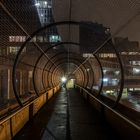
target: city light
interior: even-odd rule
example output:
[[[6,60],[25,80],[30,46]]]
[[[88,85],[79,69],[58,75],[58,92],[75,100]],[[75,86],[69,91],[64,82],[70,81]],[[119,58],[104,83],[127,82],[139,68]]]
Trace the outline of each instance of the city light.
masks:
[[[43,3],[46,5],[49,3],[46,1]]]
[[[105,69],[104,68],[103,73],[106,74],[107,70]]]
[[[48,5],[49,10],[51,8],[53,7],[50,5]]]
[[[103,81],[104,82],[108,82],[108,78],[104,78]]]
[[[119,75],[120,71],[115,71],[115,74],[118,75]]]
[[[35,7],[36,5],[37,7],[40,6],[40,3],[35,3]]]
[[[86,69],[89,73],[90,69],[89,68]]]
[[[133,68],[133,72],[136,73],[140,73],[140,69],[136,68]]]

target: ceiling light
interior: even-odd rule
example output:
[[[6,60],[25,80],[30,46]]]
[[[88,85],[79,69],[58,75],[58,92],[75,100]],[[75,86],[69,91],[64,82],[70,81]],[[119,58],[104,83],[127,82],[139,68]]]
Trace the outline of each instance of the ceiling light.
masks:
[[[64,84],[67,80],[66,77],[62,77],[61,80]]]

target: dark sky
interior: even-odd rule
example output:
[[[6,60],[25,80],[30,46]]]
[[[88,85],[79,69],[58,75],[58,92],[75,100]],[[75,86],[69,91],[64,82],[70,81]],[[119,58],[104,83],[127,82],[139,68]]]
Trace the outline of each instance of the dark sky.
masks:
[[[97,22],[104,25],[104,26],[112,28],[111,29],[111,33],[113,34],[117,32],[121,27],[121,31],[117,34],[114,35],[117,36],[127,37],[132,41],[139,41],[140,44],[140,0],[72,0],[71,9],[71,18],[72,20],[81,21],[90,21]],[[69,12],[70,0],[52,0],[53,2],[53,12],[55,20],[56,21],[68,20],[69,18]],[[126,22],[130,21],[129,22],[129,23]]]

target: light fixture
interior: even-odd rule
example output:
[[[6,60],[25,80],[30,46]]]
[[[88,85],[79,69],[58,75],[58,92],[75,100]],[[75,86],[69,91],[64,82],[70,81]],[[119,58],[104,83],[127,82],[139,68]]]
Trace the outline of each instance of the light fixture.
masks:
[[[65,83],[67,81],[66,77],[62,77],[61,80],[61,82]]]

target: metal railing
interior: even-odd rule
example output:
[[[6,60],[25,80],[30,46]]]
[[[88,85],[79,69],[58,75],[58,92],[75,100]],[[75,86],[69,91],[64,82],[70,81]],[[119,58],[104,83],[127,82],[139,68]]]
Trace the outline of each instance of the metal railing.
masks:
[[[131,121],[132,120],[127,119],[126,117],[119,113],[114,109],[107,105],[102,101],[96,97],[94,95],[84,88],[78,85],[75,86],[81,89],[85,92],[92,98],[103,106],[108,109],[121,118],[125,121],[130,124],[137,129],[140,130],[140,126],[139,126]]]

